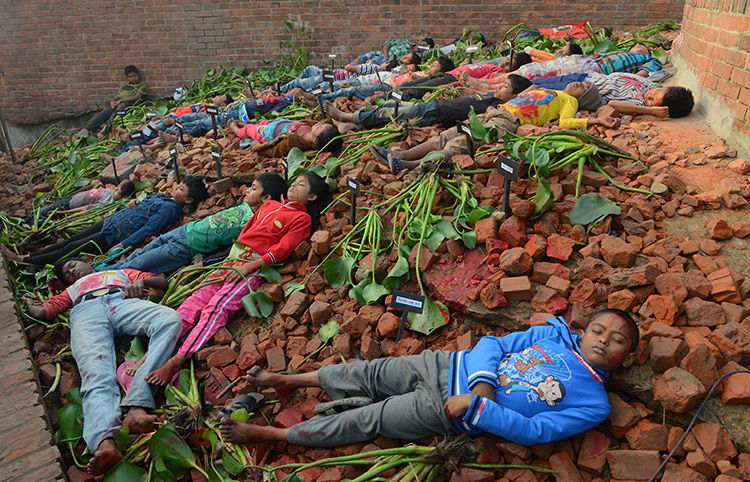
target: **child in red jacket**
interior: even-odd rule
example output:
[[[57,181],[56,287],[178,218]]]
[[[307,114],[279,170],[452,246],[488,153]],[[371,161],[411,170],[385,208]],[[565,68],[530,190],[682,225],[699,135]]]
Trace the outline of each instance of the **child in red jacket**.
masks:
[[[183,320],[183,335],[189,331],[187,338],[174,356],[158,369],[145,376],[149,383],[162,386],[167,384],[185,361],[201,348],[219,329],[227,324],[230,317],[241,308],[241,299],[262,284],[263,278],[254,275],[262,265],[280,263],[289,257],[300,242],[308,238],[317,227],[319,214],[330,200],[329,189],[324,179],[312,172],[307,172],[297,177],[288,189],[286,200],[279,201],[267,200],[254,215],[243,229],[237,239],[244,249],[233,248],[228,261],[222,265],[236,269],[220,269],[211,275],[216,282],[197,290],[177,309]],[[250,277],[246,282],[242,275]]]

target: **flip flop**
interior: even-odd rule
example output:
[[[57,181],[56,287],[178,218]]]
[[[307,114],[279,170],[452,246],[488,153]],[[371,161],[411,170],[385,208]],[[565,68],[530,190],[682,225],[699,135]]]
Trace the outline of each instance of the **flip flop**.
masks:
[[[395,175],[403,169],[400,158],[394,156],[390,153],[388,153],[387,162],[391,173]]]
[[[235,397],[229,404],[222,408],[219,412],[220,417],[230,417],[232,413],[243,408],[249,413],[253,413],[262,405],[266,398],[260,393],[251,392],[253,393],[241,394]]]
[[[368,143],[368,147],[371,153],[378,159],[385,164],[389,164],[388,157],[390,153],[388,149],[378,146],[373,143]]]
[[[127,370],[135,365],[135,362],[131,361],[125,361],[117,368],[116,373],[116,378],[118,382],[125,394],[127,394],[131,386],[134,376],[126,374],[126,370]],[[175,388],[179,388],[179,372],[175,374],[170,382]]]
[[[362,407],[373,403],[373,400],[367,397],[350,397],[319,404],[314,407],[314,411],[318,414],[323,415],[333,415],[350,409]]]

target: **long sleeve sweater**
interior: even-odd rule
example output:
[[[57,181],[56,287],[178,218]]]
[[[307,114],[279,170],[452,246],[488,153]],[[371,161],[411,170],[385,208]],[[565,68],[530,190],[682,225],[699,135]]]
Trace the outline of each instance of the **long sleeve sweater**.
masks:
[[[547,325],[533,327],[524,332],[518,332],[502,337],[484,336],[473,349],[452,354],[449,377],[449,396],[469,393],[477,383],[484,382],[495,387],[495,401],[475,395],[464,417],[454,423],[459,430],[469,433],[489,432],[523,445],[542,443],[563,439],[590,429],[605,420],[609,414],[610,408],[603,379],[609,374],[592,367],[585,361],[579,347],[580,339],[561,318],[547,319]]]

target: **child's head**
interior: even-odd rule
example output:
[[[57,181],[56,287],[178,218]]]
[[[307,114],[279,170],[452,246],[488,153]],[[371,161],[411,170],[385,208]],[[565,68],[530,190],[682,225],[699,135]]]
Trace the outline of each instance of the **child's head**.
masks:
[[[427,71],[427,75],[434,75],[441,72],[446,72],[455,69],[455,65],[453,61],[447,57],[440,56],[430,65]]]
[[[284,180],[278,173],[266,172],[257,175],[251,185],[247,190],[245,194],[244,201],[256,210],[264,201],[273,200],[279,201],[281,197],[286,191],[286,184]]]
[[[652,55],[650,49],[646,46],[642,44],[638,43],[637,43],[631,47],[630,52],[636,53],[640,53],[648,55]]]
[[[140,74],[139,70],[136,66],[132,65],[127,65],[124,69],[124,74],[128,83],[135,84],[140,81]]]
[[[421,62],[421,58],[418,54],[413,52],[409,52],[401,57],[399,60],[400,63],[404,65],[419,65]]]
[[[570,41],[561,48],[558,52],[559,56],[579,55],[583,55],[583,51],[581,47],[577,43]]]
[[[113,195],[113,199],[116,200],[129,197],[135,192],[135,184],[131,181],[126,179],[121,182],[118,186]]]
[[[91,263],[88,259],[75,257],[77,258],[70,258],[58,261],[54,266],[54,274],[67,286],[74,284],[79,279],[95,271]]]
[[[200,177],[194,176],[188,176],[179,184],[175,188],[172,193],[174,200],[181,204],[187,205],[190,210],[194,210],[198,204],[208,198],[208,193],[204,182]]]
[[[429,37],[425,37],[419,41],[417,45],[428,47],[431,49],[435,47],[435,43],[433,39]]]
[[[315,140],[315,147],[326,152],[337,152],[343,145],[343,138],[334,139],[341,135],[336,126],[324,122],[320,122],[312,126],[312,135]]]
[[[644,100],[647,106],[667,106],[669,110],[669,117],[676,118],[687,116],[691,112],[694,105],[694,101],[692,93],[689,89],[682,87],[662,87],[647,91],[644,95]]]
[[[234,100],[229,94],[219,94],[221,95],[214,96],[212,99],[212,104],[218,106],[225,106],[230,104],[235,101]]]
[[[512,89],[513,95],[517,95],[527,89],[532,85],[532,82],[525,77],[515,74],[508,74],[507,79]]]
[[[518,52],[513,55],[512,65],[510,67],[509,72],[512,72],[516,70],[520,67],[527,64],[531,63],[532,59],[530,55],[525,52]]]
[[[317,174],[311,171],[300,174],[292,183],[287,190],[287,200],[301,203],[306,205],[308,213],[312,219],[312,231],[317,230],[321,211],[329,204],[331,199],[329,186],[324,179]]]
[[[590,82],[572,82],[566,86],[565,91],[568,94],[578,99],[578,106],[579,110],[586,110],[593,111],[599,108],[604,103],[599,92],[597,87]]]
[[[629,314],[621,310],[615,309],[606,309],[595,313],[589,321],[581,338],[580,347],[585,360],[594,367],[609,372],[613,371],[622,366],[626,367],[632,365],[639,340],[639,333],[638,326]]]

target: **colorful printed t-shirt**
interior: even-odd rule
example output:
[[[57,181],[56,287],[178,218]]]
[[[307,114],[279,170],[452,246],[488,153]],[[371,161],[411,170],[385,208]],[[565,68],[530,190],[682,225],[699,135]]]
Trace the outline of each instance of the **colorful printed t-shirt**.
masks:
[[[636,73],[642,70],[649,72],[655,72],[661,69],[662,63],[657,59],[650,55],[638,52],[622,51],[615,51],[599,54],[595,54],[593,58],[599,66],[601,73],[606,74],[610,74],[614,72],[623,72]]]
[[[244,203],[228,208],[202,219],[188,223],[185,227],[185,236],[188,247],[193,255],[211,253],[219,249],[232,244],[254,213],[253,209],[248,204]]]
[[[532,81],[537,78],[541,78],[554,77],[578,73],[601,72],[599,65],[593,58],[580,55],[570,55],[543,62],[533,62],[519,67],[514,73],[521,75]]]
[[[268,142],[273,140],[283,134],[296,132],[301,126],[310,124],[303,122],[297,122],[285,119],[275,119],[262,121],[248,125],[239,129],[237,135],[240,137],[249,137],[259,142]]]
[[[113,199],[114,191],[113,189],[101,188],[92,189],[74,194],[71,198],[69,205],[71,209],[87,206],[94,206],[108,204]]]
[[[542,88],[538,88],[521,94],[498,107],[503,109],[518,118],[521,125],[526,124],[541,126],[548,122],[558,119],[560,127],[564,129],[573,129],[587,126],[587,119],[579,119],[574,117],[578,109],[578,100],[565,92]]]

